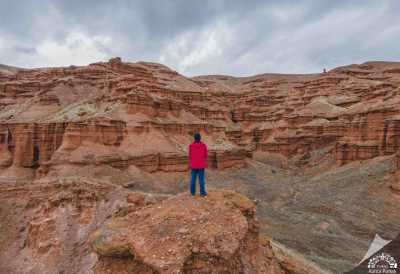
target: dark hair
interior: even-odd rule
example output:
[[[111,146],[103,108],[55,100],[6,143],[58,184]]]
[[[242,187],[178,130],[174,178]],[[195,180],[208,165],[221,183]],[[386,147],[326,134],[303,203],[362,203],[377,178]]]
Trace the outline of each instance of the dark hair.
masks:
[[[199,133],[195,133],[193,137],[194,137],[195,142],[200,142],[201,138],[201,135]]]

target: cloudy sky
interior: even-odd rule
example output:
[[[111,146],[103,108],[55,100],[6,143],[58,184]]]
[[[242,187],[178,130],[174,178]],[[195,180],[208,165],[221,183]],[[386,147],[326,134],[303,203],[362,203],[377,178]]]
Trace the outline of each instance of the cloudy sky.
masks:
[[[374,60],[400,61],[400,0],[281,0],[277,1],[259,0],[197,0],[112,0],[0,0],[0,63],[23,67],[84,65],[119,55],[125,61],[150,61],[162,63],[185,75],[214,74],[247,75],[269,72],[292,73],[320,72],[324,68],[332,68],[337,66]]]

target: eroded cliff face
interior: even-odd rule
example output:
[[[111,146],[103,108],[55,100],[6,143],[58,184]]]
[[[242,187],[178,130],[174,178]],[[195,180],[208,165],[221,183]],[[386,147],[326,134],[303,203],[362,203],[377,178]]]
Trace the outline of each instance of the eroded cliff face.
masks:
[[[334,154],[338,165],[395,153],[399,147],[400,124],[399,101],[400,63],[373,62],[338,68],[324,74],[304,75],[281,75],[267,74],[250,77],[206,76],[187,78],[159,64],[147,63],[124,63],[117,57],[105,63],[97,63],[84,67],[75,67],[22,70],[1,74],[0,87],[0,149],[2,170],[12,167],[13,172],[4,172],[6,177],[30,174],[31,178],[39,178],[51,172],[55,173],[63,165],[83,166],[106,165],[122,169],[134,166],[147,172],[162,171],[187,171],[186,150],[193,132],[199,131],[210,148],[209,168],[223,169],[234,166],[246,166],[246,160],[256,151],[276,153],[289,157],[298,156],[304,160],[298,164],[306,164],[310,153],[318,149],[335,146],[328,152]]]

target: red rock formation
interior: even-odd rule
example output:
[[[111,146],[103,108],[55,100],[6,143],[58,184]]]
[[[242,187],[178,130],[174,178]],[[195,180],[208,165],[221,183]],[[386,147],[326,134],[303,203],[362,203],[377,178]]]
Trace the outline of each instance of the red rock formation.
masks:
[[[176,196],[156,195],[131,192],[115,185],[76,177],[53,180],[38,180],[33,184],[18,185],[3,182],[0,186],[0,223],[0,273],[22,273],[41,274],[64,273],[179,273],[197,273],[201,271],[211,273],[294,273],[303,267],[302,261],[296,262],[298,258],[286,257],[280,250],[278,260],[269,240],[260,241],[258,221],[255,216],[255,205],[247,198],[234,192],[222,191],[210,191],[207,199],[194,198],[185,193]]]
[[[194,199],[187,194],[181,194],[145,208],[111,220],[91,236],[91,243],[93,250],[99,255],[99,260],[94,268],[96,273],[170,273],[286,273],[276,259],[268,241],[261,244],[258,233],[258,223],[255,217],[255,205],[248,199],[238,194],[231,192],[211,192],[207,199]]]
[[[161,65],[152,63],[124,63],[117,57],[105,63],[95,63],[85,67],[76,67],[24,70],[15,69],[0,71],[0,152],[3,156],[0,165],[3,170],[9,166],[35,169],[37,176],[44,176],[58,166],[69,164],[78,165],[108,165],[123,169],[133,165],[149,172],[162,171],[187,171],[186,150],[193,132],[200,131],[210,148],[209,167],[222,169],[234,166],[244,167],[255,150],[278,153],[288,157],[307,155],[313,151],[333,146],[332,154],[339,165],[383,155],[390,155],[399,150],[400,125],[399,101],[400,63],[374,62],[338,68],[324,74],[302,75],[280,75],[270,74],[238,78],[226,76],[204,76],[187,78]]]
[[[39,180],[33,184],[15,185],[2,182],[0,194],[1,203],[0,208],[0,273],[34,273],[49,274],[62,272],[67,273],[87,273],[96,261],[88,246],[88,237],[106,220],[113,216],[122,215],[150,204],[155,203],[166,198],[161,195],[157,196],[134,193],[106,182],[98,182],[77,177],[68,179],[50,180]]]

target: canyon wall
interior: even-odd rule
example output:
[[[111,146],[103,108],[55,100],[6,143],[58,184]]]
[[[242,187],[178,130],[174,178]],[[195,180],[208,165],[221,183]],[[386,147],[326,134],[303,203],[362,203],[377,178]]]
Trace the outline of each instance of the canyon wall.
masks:
[[[353,161],[368,159],[378,156],[394,154],[399,149],[400,121],[400,63],[374,62],[337,68],[323,74],[295,75],[266,74],[249,77],[205,76],[187,78],[164,66],[152,63],[123,63],[118,57],[106,62],[95,63],[84,67],[45,68],[28,70],[20,69],[0,76],[0,169],[5,170],[12,168],[14,177],[31,170],[32,178],[40,178],[58,170],[62,166],[91,166],[108,165],[122,170],[134,166],[147,172],[164,171],[187,171],[187,148],[194,132],[200,132],[209,147],[210,155],[208,164],[210,168],[223,169],[235,166],[244,167],[255,151],[280,154],[286,157],[301,156],[305,159],[315,150],[331,147],[330,152],[339,166]]]

